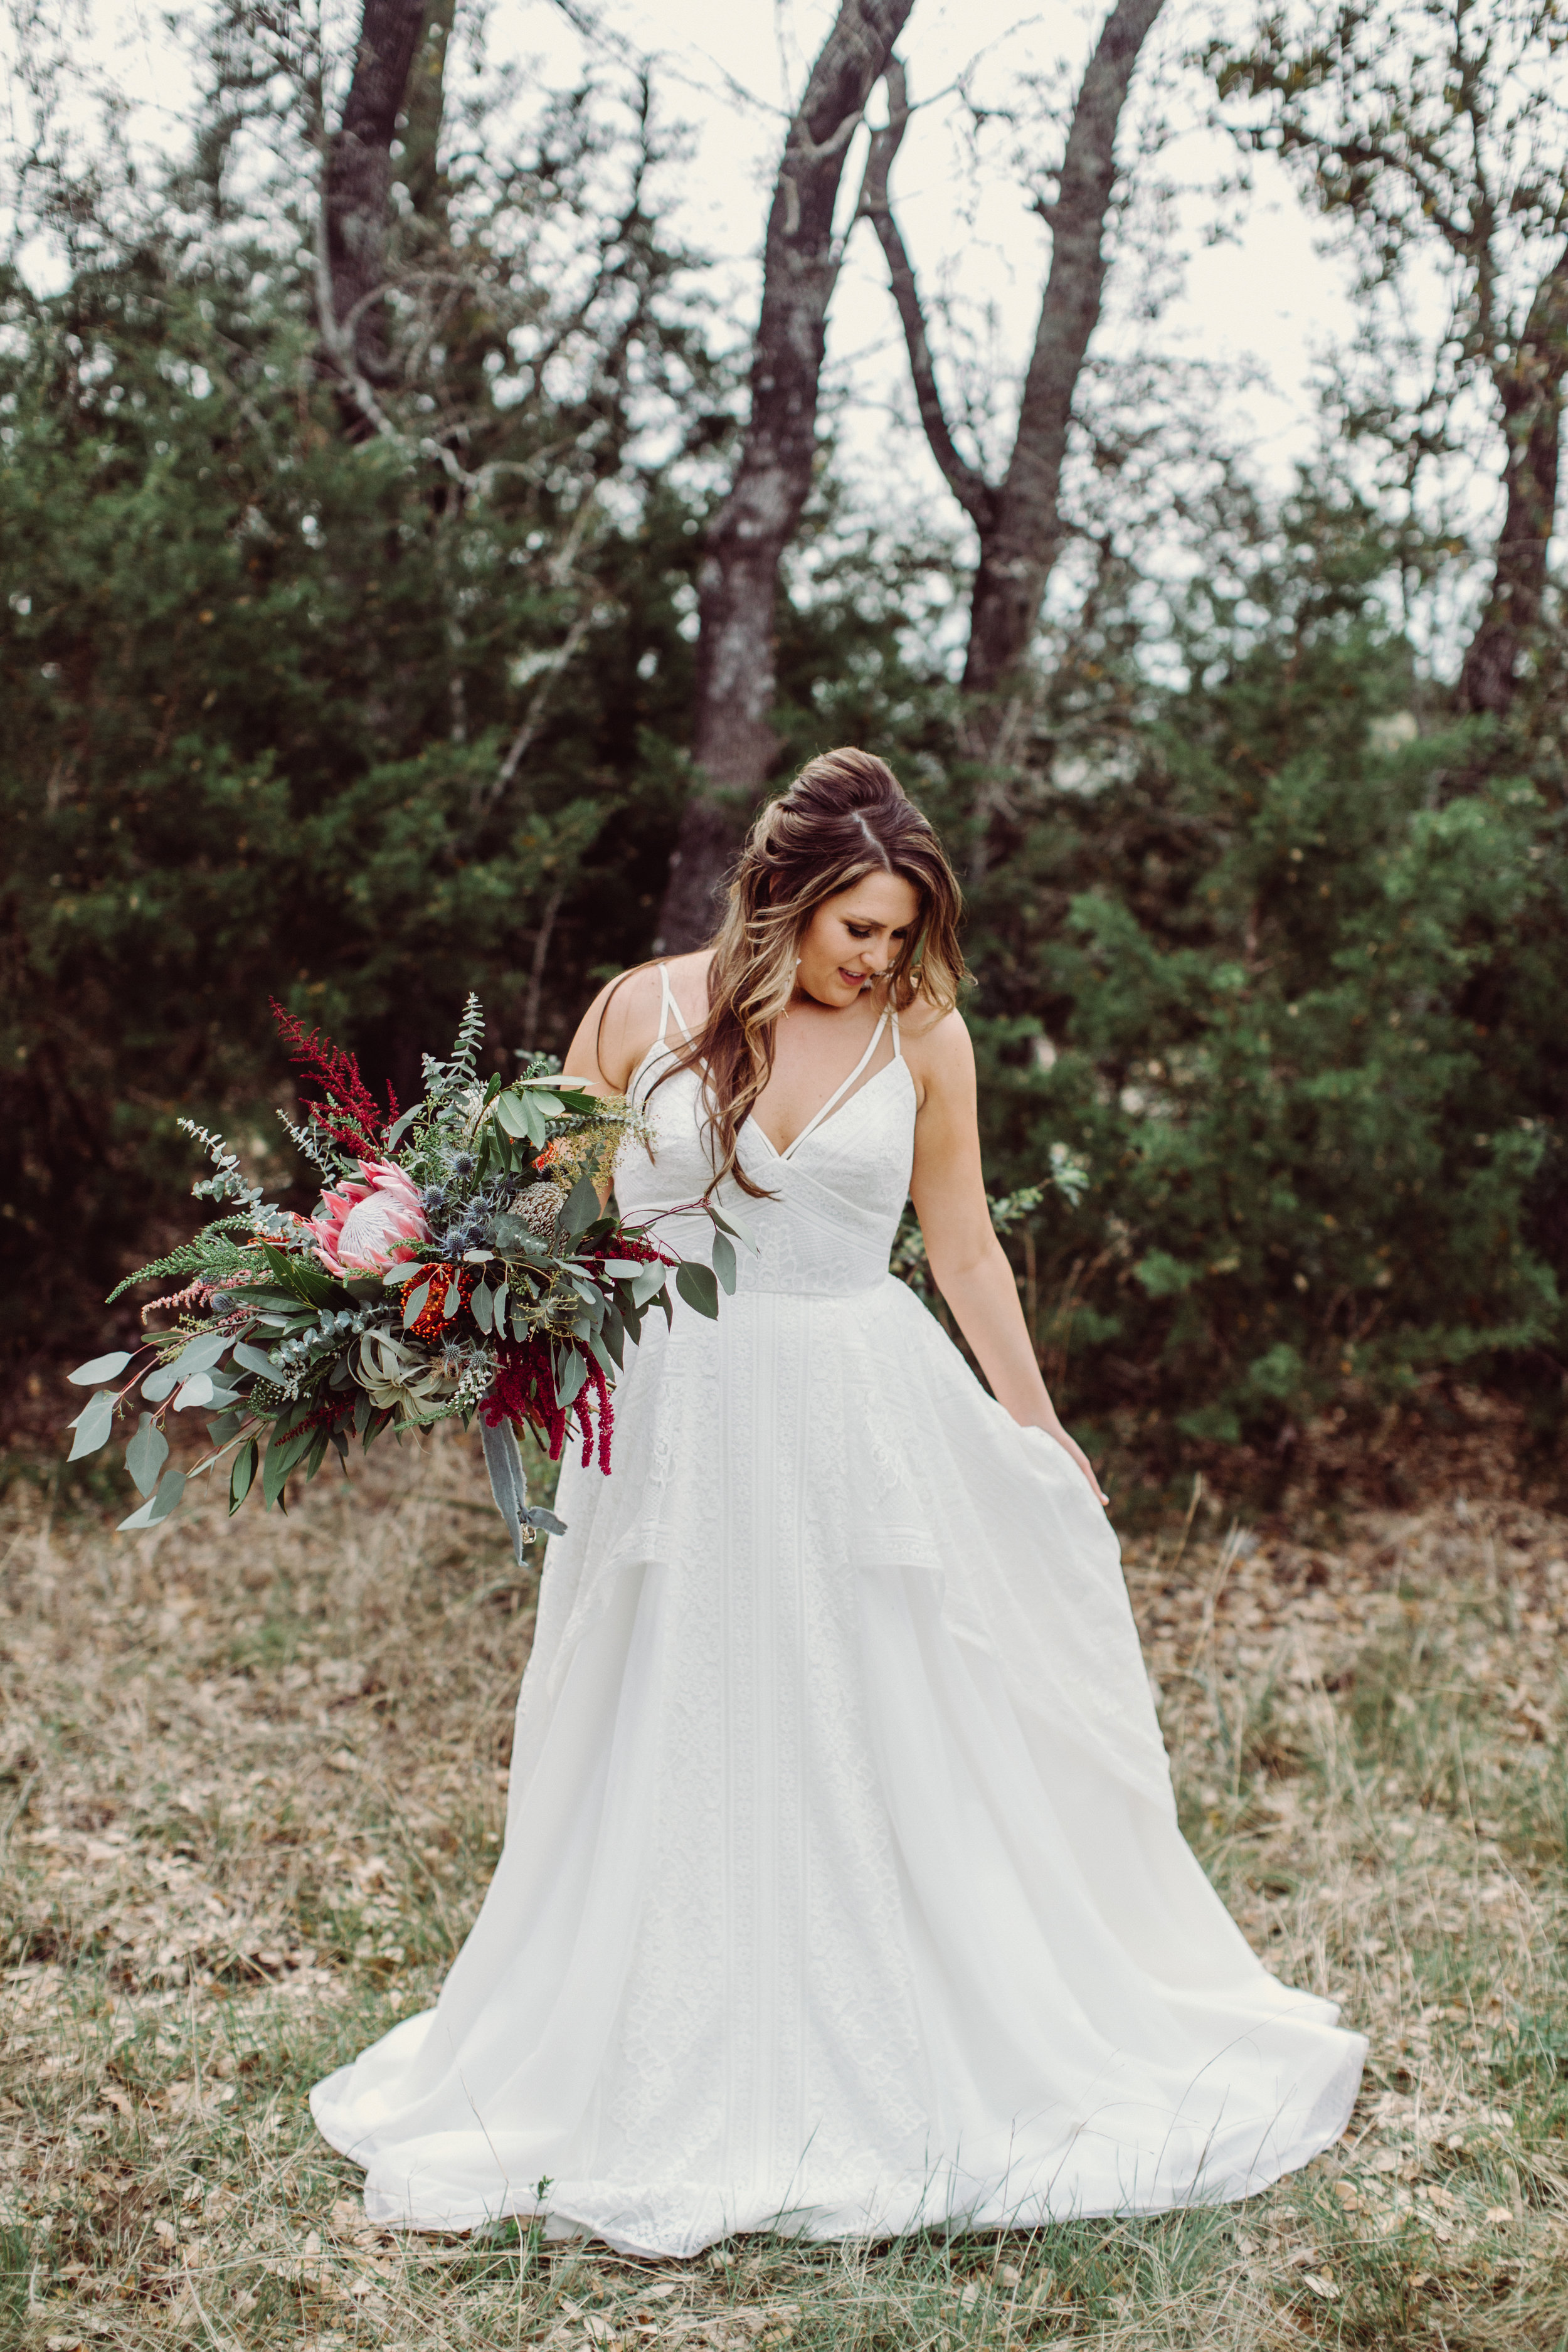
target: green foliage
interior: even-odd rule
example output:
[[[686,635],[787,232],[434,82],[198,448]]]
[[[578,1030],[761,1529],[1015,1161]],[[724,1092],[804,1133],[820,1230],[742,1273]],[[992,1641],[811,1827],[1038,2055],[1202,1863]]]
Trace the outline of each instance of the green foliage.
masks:
[[[345,414],[317,372],[303,216],[268,249],[176,205],[159,229],[76,236],[59,293],[0,284],[0,680],[9,719],[0,766],[0,1335],[14,1352],[137,1337],[132,1308],[98,1340],[99,1301],[139,1258],[178,1276],[186,1112],[243,1138],[244,1178],[283,1179],[274,1108],[290,1087],[266,1010],[272,995],[356,1051],[374,1092],[422,1093],[422,1051],[479,992],[492,1026],[465,1039],[452,1083],[515,1078],[514,1047],[561,1047],[598,978],[647,953],[685,781],[695,569],[704,513],[721,478],[732,383],[709,358],[653,212],[645,144],[612,205],[587,102],[543,122],[539,172],[468,160],[430,215],[400,222],[404,375],[383,393],[388,431]],[[1560,1388],[1568,1258],[1560,1007],[1568,982],[1555,656],[1543,647],[1531,710],[1507,750],[1452,721],[1390,617],[1389,582],[1447,560],[1417,528],[1320,488],[1277,515],[1222,464],[1192,530],[1205,566],[1184,604],[1161,608],[1114,530],[1000,773],[977,765],[941,653],[959,555],[940,537],[904,533],[834,466],[830,444],[779,607],[778,777],[836,741],[882,749],[943,831],[967,885],[988,1180],[998,1192],[1044,1194],[1006,1233],[1047,1375],[1065,1402],[1134,1439],[1278,1442],[1331,1399],[1375,1401],[1464,1365]],[[420,312],[423,255],[462,218],[464,299],[440,322]],[[511,1089],[498,1133],[531,1137],[541,1107]]]
[[[192,1106],[254,1130],[254,1159],[278,1150],[269,1103],[287,1085],[267,1009],[271,994],[343,1037],[406,1099],[419,1091],[419,1050],[482,988],[500,1040],[531,1042],[551,1001],[585,992],[588,966],[637,953],[648,921],[636,887],[644,856],[660,863],[674,824],[689,657],[681,625],[694,551],[687,501],[656,468],[624,479],[612,520],[590,478],[551,458],[584,441],[613,473],[634,425],[623,391],[483,402],[484,373],[465,417],[465,456],[490,466],[483,492],[462,492],[413,444],[353,437],[314,373],[306,289],[273,256],[205,247],[194,236],[83,261],[55,298],[0,286],[0,681],[8,718],[0,779],[0,1159],[5,1342],[26,1350],[91,1311],[171,1204],[186,1156],[173,1122]],[[658,346],[665,257],[643,236],[647,346]],[[685,338],[686,384],[697,398],[701,353]]]
[[[1087,798],[1046,793],[978,897],[976,941],[992,1164],[1005,1181],[1035,1174],[1064,1139],[1089,1162],[1094,1183],[1082,1208],[1045,1220],[1037,1234],[1039,1342],[1079,1408],[1112,1413],[1130,1434],[1289,1440],[1290,1426],[1335,1397],[1394,1399],[1433,1370],[1551,1362],[1564,1345],[1565,1238],[1549,1213],[1566,1087],[1556,1038],[1568,973],[1561,810],[1525,776],[1488,773],[1476,730],[1415,720],[1421,690],[1373,596],[1375,534],[1342,511],[1303,499],[1288,545],[1252,583],[1253,625],[1197,597],[1186,616],[1192,685],[1167,697],[1136,742],[1133,772]]]

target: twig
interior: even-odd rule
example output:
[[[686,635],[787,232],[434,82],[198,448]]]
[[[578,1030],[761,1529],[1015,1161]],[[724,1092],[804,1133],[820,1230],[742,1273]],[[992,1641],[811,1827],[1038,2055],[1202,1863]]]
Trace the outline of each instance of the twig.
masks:
[[[558,885],[549,896],[542,913],[532,958],[524,1016],[524,1049],[530,1052],[536,1050],[542,1001],[542,981],[552,931],[564,895],[564,885]]]
[[[1194,1473],[1192,1492],[1178,1546],[1167,1573],[1172,1575],[1180,1565],[1186,1547],[1196,1509],[1203,1493],[1204,1484],[1202,1471]]]
[[[469,807],[476,821],[487,816],[504,795],[541,728],[553,685],[576,652],[593,622],[592,610],[580,614],[544,671],[523,721],[499,769],[488,785],[476,786]]]

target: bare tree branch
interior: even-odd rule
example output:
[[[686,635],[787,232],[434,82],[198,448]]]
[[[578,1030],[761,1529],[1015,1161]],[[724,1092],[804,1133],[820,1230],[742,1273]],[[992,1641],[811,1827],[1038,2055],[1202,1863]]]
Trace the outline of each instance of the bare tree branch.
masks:
[[[693,754],[699,778],[688,802],[659,919],[659,947],[679,950],[705,940],[714,926],[717,890],[733,847],[735,801],[751,799],[765,781],[777,747],[769,721],[774,689],[774,614],[780,560],[797,526],[811,485],[826,315],[843,255],[833,236],[834,213],[848,145],[909,14],[912,0],[842,0],[786,135],[765,235],[763,298],[751,379],[751,413],[732,487],[709,528],[699,580],[700,626]]]
[[[936,381],[916,278],[889,203],[889,176],[910,119],[906,73],[900,60],[890,58],[884,78],[889,110],[889,125],[873,131],[856,216],[870,218],[887,260],[890,285],[902,324],[919,412],[932,454],[952,491],[984,534],[994,520],[996,493],[982,474],[963,458],[952,440]]]
[[[522,721],[495,774],[481,785],[476,785],[470,796],[470,816],[476,825],[489,814],[504,796],[542,728],[554,686],[577,652],[595,618],[591,607],[575,616],[563,640],[542,667],[540,680]]]
[[[1568,251],[1566,246],[1536,290],[1519,345],[1493,373],[1505,422],[1504,521],[1495,550],[1493,581],[1486,607],[1462,667],[1458,695],[1460,709],[1506,716],[1517,691],[1520,656],[1540,620],[1547,577],[1547,555],[1555,523],[1564,381],[1568,376]]]
[[[326,155],[322,192],[327,272],[331,286],[331,319],[335,326],[353,318],[354,373],[374,382],[384,379],[388,367],[384,310],[375,299],[383,283],[387,206],[392,176],[391,148],[426,14],[426,0],[364,0],[354,67],[342,120]]]
[[[1077,96],[1050,217],[1052,253],[1012,457],[995,499],[994,521],[984,537],[974,590],[964,687],[971,695],[989,698],[1003,692],[1027,650],[1051,571],[1068,536],[1060,514],[1060,489],[1074,393],[1100,308],[1107,262],[1102,237],[1114,183],[1116,134],[1138,57],[1163,0],[1118,0],[1106,19]]]

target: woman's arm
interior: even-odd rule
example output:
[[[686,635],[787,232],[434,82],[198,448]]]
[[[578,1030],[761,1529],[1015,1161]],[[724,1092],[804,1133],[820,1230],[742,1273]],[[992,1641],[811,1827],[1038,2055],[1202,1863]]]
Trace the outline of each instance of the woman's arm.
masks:
[[[657,1034],[662,992],[657,966],[644,966],[606,983],[590,1004],[573,1039],[563,1065],[563,1075],[576,1077],[593,1093],[622,1095]]]
[[[918,1044],[910,1062],[924,1092],[917,1121],[911,1195],[922,1232],[931,1275],[998,1400],[1017,1423],[1045,1429],[1076,1462],[1100,1502],[1108,1501],[1086,1456],[1060,1423],[1035,1359],[1011,1269],[993,1229],[984,1192],[978,1134],[976,1082],[972,1042],[956,1012],[935,1024]]]

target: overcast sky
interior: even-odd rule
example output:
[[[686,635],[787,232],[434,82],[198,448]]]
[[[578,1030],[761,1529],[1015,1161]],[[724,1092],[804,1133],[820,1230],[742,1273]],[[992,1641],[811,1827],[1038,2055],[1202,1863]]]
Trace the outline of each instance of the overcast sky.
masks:
[[[984,107],[1028,106],[1031,76],[1076,81],[1103,12],[1063,0],[916,0],[901,47],[918,109],[894,172],[894,193],[904,234],[925,286],[994,313],[997,376],[1017,379],[1033,334],[1049,241],[1007,149],[1021,144],[1045,164],[1054,143],[1047,121],[1017,136],[994,130],[984,172],[967,168],[961,79]],[[1161,260],[1180,252],[1182,288],[1153,331],[1161,346],[1261,369],[1268,387],[1237,394],[1237,416],[1261,465],[1280,478],[1310,448],[1313,359],[1347,332],[1347,265],[1320,250],[1321,231],[1279,173],[1265,163],[1242,214],[1239,241],[1204,246],[1212,188],[1237,163],[1228,143],[1202,126],[1203,82],[1181,65],[1182,51],[1216,29],[1220,10],[1173,0],[1147,47],[1134,103],[1170,113],[1179,131],[1160,168],[1194,191],[1150,238]],[[761,235],[785,121],[834,11],[829,0],[602,0],[602,19],[637,50],[654,55],[665,115],[691,125],[693,157],[680,176],[680,228],[713,262],[739,330],[755,312]],[[85,47],[124,98],[136,137],[154,146],[182,142],[189,87],[181,50],[150,0],[83,0]],[[860,436],[874,446],[882,405],[902,393],[902,352],[875,237],[866,223],[855,232],[831,315],[830,364],[857,391]],[[581,38],[552,0],[489,0],[486,44],[491,58],[536,59],[565,77],[582,54]],[[1125,266],[1112,284],[1100,350],[1131,349],[1149,328],[1125,315],[1133,277]],[[846,203],[859,179],[859,142],[846,170]]]
[[[1161,233],[1162,257],[1182,252],[1181,289],[1154,330],[1162,347],[1234,362],[1236,377],[1261,369],[1268,386],[1236,394],[1237,422],[1266,469],[1281,480],[1311,446],[1313,360],[1348,331],[1348,265],[1320,249],[1323,234],[1279,171],[1265,162],[1242,211],[1239,241],[1204,244],[1216,205],[1207,192],[1237,168],[1234,149],[1203,124],[1204,84],[1181,64],[1183,51],[1219,28],[1221,10],[1176,3],[1152,37],[1135,104],[1169,113],[1178,132],[1159,168],[1192,191]],[[995,307],[1001,366],[1016,381],[1032,340],[1049,244],[1025,177],[1010,167],[1007,146],[1024,142],[1047,164],[1054,158],[1048,122],[1016,141],[998,133],[981,181],[966,167],[961,79],[983,106],[1026,105],[1032,76],[1076,83],[1104,12],[1057,0],[1031,8],[1015,0],[916,0],[900,47],[918,111],[895,167],[893,192],[903,233],[923,282]],[[684,189],[691,240],[723,261],[743,312],[755,310],[757,253],[787,110],[796,99],[835,9],[826,0],[610,0],[604,16],[638,47],[659,56],[668,104],[692,122],[698,144]],[[868,223],[857,228],[831,313],[829,362],[861,392],[862,434],[874,435],[879,405],[903,385],[903,354],[879,247]],[[564,60],[572,38],[550,8],[499,0],[491,14],[491,46],[522,54],[546,46]],[[1131,278],[1112,288],[1100,350],[1131,349],[1147,327],[1125,315]],[[859,143],[845,172],[846,205],[859,179]]]
[[[1215,192],[1239,167],[1236,148],[1205,121],[1211,89],[1185,53],[1248,16],[1250,0],[1170,0],[1143,52],[1121,133],[1124,154],[1159,117],[1169,131],[1157,160],[1133,175],[1141,190],[1165,180],[1179,192],[1163,211],[1143,209],[1111,275],[1093,354],[1114,362],[1148,348],[1218,367],[1211,424],[1279,488],[1314,451],[1320,363],[1353,333],[1351,266],[1279,169],[1255,158],[1250,192],[1226,204]],[[1030,201],[1060,151],[1062,116],[1103,17],[1103,7],[1069,0],[916,0],[900,47],[917,110],[894,170],[892,193],[906,241],[929,297],[949,296],[996,399],[990,458],[1005,456],[1016,397],[1035,329],[1050,241]],[[837,0],[595,0],[610,47],[652,58],[661,120],[688,126],[691,157],[661,188],[675,203],[674,229],[711,259],[712,291],[740,348],[756,316],[761,238],[787,119],[833,15]],[[951,530],[960,519],[913,421],[901,339],[875,235],[865,222],[856,227],[830,314],[829,372],[846,455],[862,489],[885,474],[889,525],[922,511]],[[61,14],[80,10],[79,54],[118,94],[133,142],[171,152],[184,146],[192,107],[185,48],[152,0],[54,0]],[[571,84],[585,58],[585,38],[556,0],[487,0],[482,46],[489,63],[527,62],[527,83]],[[361,0],[303,0],[326,16],[347,70]],[[1482,515],[1498,495],[1489,445],[1469,488]],[[931,336],[951,396],[958,354],[940,317]],[[866,133],[847,156],[842,208],[847,218],[859,181]],[[976,169],[971,102],[993,115]],[[1163,299],[1152,321],[1140,299],[1157,281]],[[30,272],[47,279],[51,257],[35,247]],[[1209,232],[1222,215],[1234,232],[1216,243]],[[465,71],[471,44],[453,62]]]

